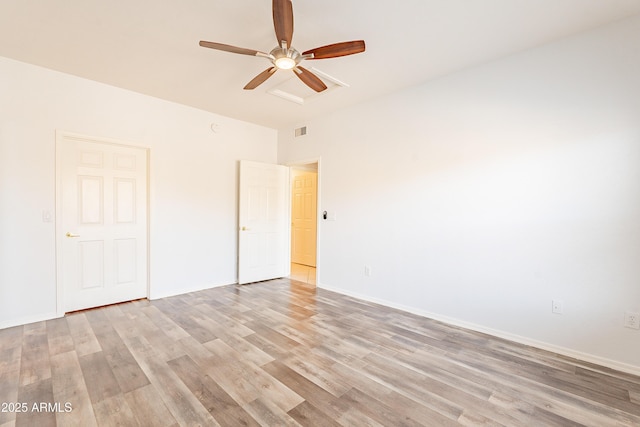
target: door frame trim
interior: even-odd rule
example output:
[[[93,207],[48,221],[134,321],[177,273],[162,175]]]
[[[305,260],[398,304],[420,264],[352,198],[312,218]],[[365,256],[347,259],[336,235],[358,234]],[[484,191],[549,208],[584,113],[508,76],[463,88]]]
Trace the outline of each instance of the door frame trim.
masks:
[[[318,287],[320,283],[321,271],[321,240],[323,221],[320,220],[322,209],[321,196],[322,184],[321,186],[322,176],[322,157],[314,157],[301,160],[296,160],[288,162],[285,165],[291,169],[311,164],[317,164],[317,168],[316,211],[317,220],[316,235],[316,287]],[[289,233],[288,242],[289,246],[288,251],[290,260],[291,248],[291,231],[289,226]],[[288,186],[289,207],[291,207],[292,193],[291,185]],[[291,223],[291,209],[289,209],[288,214],[289,219],[287,223]],[[289,263],[289,268],[290,266],[291,260]]]
[[[64,290],[62,272],[62,244],[64,231],[62,225],[61,171],[62,160],[59,147],[63,140],[72,140],[133,148],[145,150],[147,163],[146,172],[146,244],[147,249],[146,266],[147,273],[146,294],[146,299],[150,298],[150,261],[151,257],[150,246],[150,148],[146,146],[124,141],[109,138],[90,136],[72,132],[56,129],[55,134],[55,235],[56,289],[56,314],[59,318],[65,315],[64,304]]]

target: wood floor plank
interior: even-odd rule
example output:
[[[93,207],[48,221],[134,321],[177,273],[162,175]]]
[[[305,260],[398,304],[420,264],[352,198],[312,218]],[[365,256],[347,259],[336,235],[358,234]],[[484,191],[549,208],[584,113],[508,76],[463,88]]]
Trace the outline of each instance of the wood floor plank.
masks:
[[[84,313],[74,313],[66,316],[67,323],[75,346],[75,350],[78,356],[82,356],[100,351],[103,350],[102,349]]]
[[[24,326],[19,326],[0,330],[0,403],[18,402],[18,390],[20,382],[20,369],[23,345],[23,336]],[[7,423],[15,423],[16,412],[7,410],[8,411],[0,411],[0,425]]]
[[[276,402],[260,397],[245,405],[244,408],[253,418],[257,420],[260,425],[266,426],[301,427],[299,423],[285,412]]]
[[[334,361],[330,359],[325,358],[310,351],[298,351],[286,359],[286,363],[295,371],[328,392],[337,397],[341,396],[351,388],[351,385],[345,381],[333,372]]]
[[[207,304],[201,304],[191,308],[195,311],[197,311],[199,315],[192,315],[202,326],[215,330],[217,337],[222,338],[229,336],[244,337],[255,332],[243,324],[230,317],[211,309],[211,306]]]
[[[640,426],[640,377],[449,325],[284,278],[256,284],[224,286],[153,301],[141,300],[71,314],[63,318],[0,330],[0,402],[42,403],[44,411],[0,412],[0,427],[19,425],[60,425],[247,426],[264,425],[381,426],[400,425],[443,426],[464,425],[625,427]],[[73,411],[59,411],[68,401]]]
[[[179,340],[183,338],[190,337],[190,334],[159,310],[156,306],[151,305],[141,309],[144,313],[158,329],[163,331],[171,340]]]
[[[237,401],[245,405],[263,396],[270,397],[284,412],[288,411],[302,402],[303,398],[263,370],[248,360],[242,360],[240,354],[222,341],[218,339],[204,345],[224,363],[217,363],[207,368],[207,373],[214,379]],[[239,393],[233,395],[237,389]]]
[[[268,364],[263,367],[268,373],[305,399],[303,403],[307,402],[319,411],[329,414],[333,417],[339,413],[344,412],[345,408],[339,404],[339,399],[295,371],[285,364],[279,361],[275,361]]]
[[[300,404],[287,413],[302,426],[312,426],[335,427],[339,427],[340,425],[325,413],[321,411],[306,401],[305,401]]]
[[[190,335],[202,343],[216,339],[215,331],[204,327],[190,315],[191,306],[183,301],[179,296],[168,301],[164,301],[154,302],[154,305],[166,315],[169,315],[174,323],[175,322],[181,329],[188,330]]]
[[[273,308],[267,305],[268,306],[261,307],[257,306],[251,311],[250,316],[253,320],[255,322],[268,327],[273,328],[283,324],[289,323],[291,320],[287,316],[280,312],[277,308]],[[245,325],[249,326],[246,322]]]
[[[384,364],[388,362],[390,357],[398,364],[440,382],[465,391],[465,393],[469,394],[481,399],[486,399],[494,394],[496,390],[494,382],[487,380],[483,378],[479,381],[474,381],[467,376],[458,375],[457,372],[464,371],[457,366],[449,366],[448,362],[452,359],[450,355],[427,351],[420,349],[412,355],[397,353],[392,356],[387,356],[383,359],[378,359],[373,363],[384,368]],[[376,360],[370,357],[366,360]]]
[[[289,353],[286,349],[280,347],[271,340],[264,336],[257,333],[244,337],[244,340],[250,343],[254,346],[270,356],[277,360],[287,357]]]
[[[51,356],[70,351],[75,351],[74,343],[68,326],[67,319],[63,317],[46,321],[46,325],[48,341],[49,352]]]
[[[18,367],[10,370],[6,369],[0,371],[0,403],[3,404],[18,402],[18,394],[20,374],[19,363],[17,363]],[[9,407],[6,411],[0,411],[0,424],[15,422],[16,412],[11,411]],[[19,350],[14,353],[4,352],[2,356],[13,357],[19,362],[20,358],[20,352]]]
[[[51,377],[48,342],[46,327],[46,323],[40,322],[27,325],[25,325],[22,343],[20,371],[20,385],[22,386],[41,381]]]
[[[91,402],[95,405],[103,400],[121,393],[122,391],[119,386],[118,382],[106,358],[104,352],[100,351],[79,357],[79,362]]]
[[[257,426],[258,424],[244,409],[209,376],[201,374],[202,369],[192,360],[187,356],[183,356],[169,362],[169,365],[198,399],[201,403],[216,420],[221,426],[235,426],[239,425],[248,426]]]
[[[346,412],[341,413],[337,416],[336,421],[341,425],[345,427],[355,426],[378,427],[388,427],[383,424],[378,422],[367,416],[358,410],[354,408],[349,408]]]
[[[101,350],[109,351],[112,349],[123,345],[121,338],[115,330],[105,312],[100,310],[88,310],[83,313],[96,339],[100,345]]]
[[[164,403],[160,395],[152,385],[148,385],[128,392],[124,395],[129,407],[140,426],[169,427],[175,427],[179,425]]]
[[[638,379],[634,379],[627,376],[623,377],[617,376],[613,376],[609,374],[605,374],[580,367],[576,367],[575,372],[576,379],[581,382],[586,380],[593,388],[599,384],[603,384],[609,387],[613,387],[620,391],[624,398],[625,392],[640,394],[640,382]]]
[[[505,370],[503,366],[492,363],[483,363],[477,354],[473,357],[469,354],[461,353],[454,356],[457,362],[467,364],[462,371],[469,377],[480,374],[480,382],[490,377],[496,388],[504,390],[508,393],[518,395],[540,408],[544,408],[570,420],[575,420],[585,425],[601,426],[630,425],[640,424],[640,417],[627,413],[580,396],[574,395],[564,390],[560,390],[528,378],[515,375]]]
[[[243,360],[248,360],[257,366],[261,366],[275,360],[274,357],[269,354],[245,339],[246,337],[229,336],[221,338],[225,343],[239,352]]]
[[[397,400],[396,395],[400,395],[417,401],[419,406],[423,406],[422,411],[427,414],[429,418],[443,425],[451,425],[451,422],[459,418],[463,411],[464,405],[455,401],[453,402],[431,393],[418,396],[413,392],[415,382],[413,378],[404,378],[407,384],[407,388],[396,390],[388,385],[382,383],[378,380],[364,374],[359,367],[350,367],[340,364],[334,364],[334,371],[349,381],[352,385],[360,390],[365,390],[368,395],[380,401]]]
[[[127,338],[133,338],[138,336],[141,334],[145,324],[139,323],[133,320],[123,309],[127,304],[119,304],[105,307],[102,310],[120,337],[124,340]],[[156,329],[154,325],[154,330]]]
[[[187,356],[193,360],[198,365],[200,369],[216,362],[216,357],[205,346],[193,337],[189,336],[179,340],[178,343],[184,351],[184,355],[171,359],[172,360]]]
[[[22,347],[22,342],[24,334],[24,326],[9,327],[11,328],[0,329],[0,352],[17,347]],[[2,364],[8,362],[4,360],[0,360],[0,367],[2,367]]]
[[[575,427],[582,427],[585,425],[560,416],[551,412],[544,410],[540,408],[535,408],[532,418],[536,423],[540,423],[541,425],[550,426]]]
[[[159,354],[144,337],[127,339],[128,346],[144,372],[172,415],[180,425],[200,425],[215,426],[219,425],[197,398],[165,362]]]
[[[122,393],[126,393],[149,384],[149,381],[137,362],[127,347],[123,345],[112,348],[105,352],[105,356],[108,364],[112,371]]]
[[[401,354],[395,355],[399,362],[406,364],[420,371],[449,383],[456,384],[463,389],[474,390],[474,383],[485,389],[493,389],[492,399],[507,402],[507,396],[511,397],[511,401],[518,411],[522,411],[523,407],[532,408],[534,404],[544,408],[551,405],[552,401],[547,398],[551,395],[543,388],[537,388],[534,382],[524,387],[522,383],[514,383],[500,380],[502,367],[493,367],[493,365],[487,365],[482,369],[471,369],[463,364],[465,356],[457,356],[456,364],[449,364],[445,370],[441,368],[443,361],[440,356],[422,352],[415,354],[420,357],[412,358]],[[520,381],[517,377],[513,377],[513,381]],[[540,390],[539,394],[531,392],[536,390]],[[450,354],[449,359],[453,358]],[[546,398],[539,397],[544,395]],[[594,417],[598,417],[597,413]]]
[[[32,382],[19,388],[17,403],[24,404],[26,409],[17,413],[15,423],[16,427],[27,426],[34,426],[43,427],[56,426],[56,412],[47,405],[54,402],[51,377],[43,380]]]
[[[145,337],[145,341],[150,343],[156,350],[155,354],[166,362],[180,356],[185,355],[184,351],[176,340],[170,337],[161,329],[142,311],[147,309],[149,305],[136,302],[137,304],[131,303],[127,303],[120,306],[122,310],[122,315],[116,311],[110,313],[110,319],[114,320],[113,325],[119,336],[124,340],[141,336]],[[135,329],[131,329],[131,323],[135,324]]]
[[[404,413],[398,411],[394,411],[387,403],[373,398],[367,394],[355,388],[351,388],[343,397],[343,402],[384,425],[397,426],[418,427],[422,425]],[[432,426],[444,426],[441,420],[434,420]],[[450,425],[454,425],[453,421]]]
[[[554,369],[547,367],[544,370],[540,365],[533,363],[526,363],[522,359],[512,360],[505,358],[499,358],[503,361],[502,366],[512,372],[516,370],[520,376],[537,381],[557,389],[566,391],[576,395],[586,397],[592,400],[636,414],[640,416],[640,408],[628,402],[628,390],[624,390],[614,387],[610,387],[603,383],[597,384],[590,380],[580,381],[575,375],[567,373],[561,370]]]
[[[70,351],[51,356],[52,384],[54,401],[59,402],[63,405],[70,405],[71,411],[60,412],[56,414],[56,420],[59,425],[80,425],[89,427],[97,425],[92,405],[78,357],[75,351]]]
[[[473,389],[465,387],[457,387],[447,382],[441,381],[429,375],[425,375],[401,365],[394,364],[391,360],[370,355],[367,359],[370,363],[361,369],[373,377],[391,385],[396,390],[409,389],[411,395],[423,400],[429,396],[438,397],[450,401],[461,400],[465,401],[465,412],[474,414],[479,418],[491,420],[504,425],[525,425],[529,419],[529,415],[520,411],[510,412],[504,411],[502,407],[497,407],[489,401],[492,391],[477,387]],[[409,385],[405,384],[402,379],[410,377],[414,380]],[[468,391],[473,391],[473,394]]]
[[[265,324],[258,322],[252,322],[245,325],[248,327],[256,334],[263,339],[268,341],[279,350],[277,354],[286,354],[293,349],[299,346],[301,344],[278,332]],[[248,340],[251,336],[243,337]]]
[[[495,427],[504,427],[505,425],[498,423],[472,411],[465,410],[457,420],[459,425],[467,426],[472,427],[480,426]]]
[[[125,398],[122,394],[118,394],[104,399],[99,402],[94,404],[94,410],[97,422],[99,426],[111,427],[122,426],[135,426],[139,425],[134,415]]]
[[[107,362],[119,386],[121,392],[125,393],[150,383],[133,357],[120,336],[111,323],[104,311],[93,310],[86,313],[87,318],[102,349]]]

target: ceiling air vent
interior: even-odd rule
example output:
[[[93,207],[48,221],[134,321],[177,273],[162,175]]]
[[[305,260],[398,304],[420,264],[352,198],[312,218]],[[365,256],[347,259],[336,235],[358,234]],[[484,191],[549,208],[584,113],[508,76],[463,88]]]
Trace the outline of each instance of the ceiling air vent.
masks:
[[[305,136],[307,133],[307,127],[305,126],[297,128],[296,128],[294,132],[296,138],[299,137]]]
[[[323,96],[332,91],[339,88],[349,87],[349,85],[321,71],[314,67],[311,67],[311,71],[319,77],[324,83],[328,89],[321,92],[317,92],[305,85],[300,85],[299,79],[293,76],[287,79],[268,90],[267,93],[300,105],[304,105],[318,97]]]

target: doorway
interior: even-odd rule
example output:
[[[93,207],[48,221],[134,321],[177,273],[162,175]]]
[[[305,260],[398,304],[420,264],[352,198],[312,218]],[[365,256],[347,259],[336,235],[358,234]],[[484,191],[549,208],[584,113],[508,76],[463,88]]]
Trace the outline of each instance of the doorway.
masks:
[[[291,271],[289,278],[316,286],[317,274],[317,260],[318,196],[318,162],[293,165],[290,170],[291,192]]]

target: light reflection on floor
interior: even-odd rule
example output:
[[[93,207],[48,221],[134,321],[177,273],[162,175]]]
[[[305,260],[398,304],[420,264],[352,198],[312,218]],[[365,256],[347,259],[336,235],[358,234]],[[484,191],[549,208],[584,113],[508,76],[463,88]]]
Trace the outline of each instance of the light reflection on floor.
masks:
[[[313,285],[316,285],[316,268],[300,264],[291,263],[291,273],[289,278],[303,282]]]

